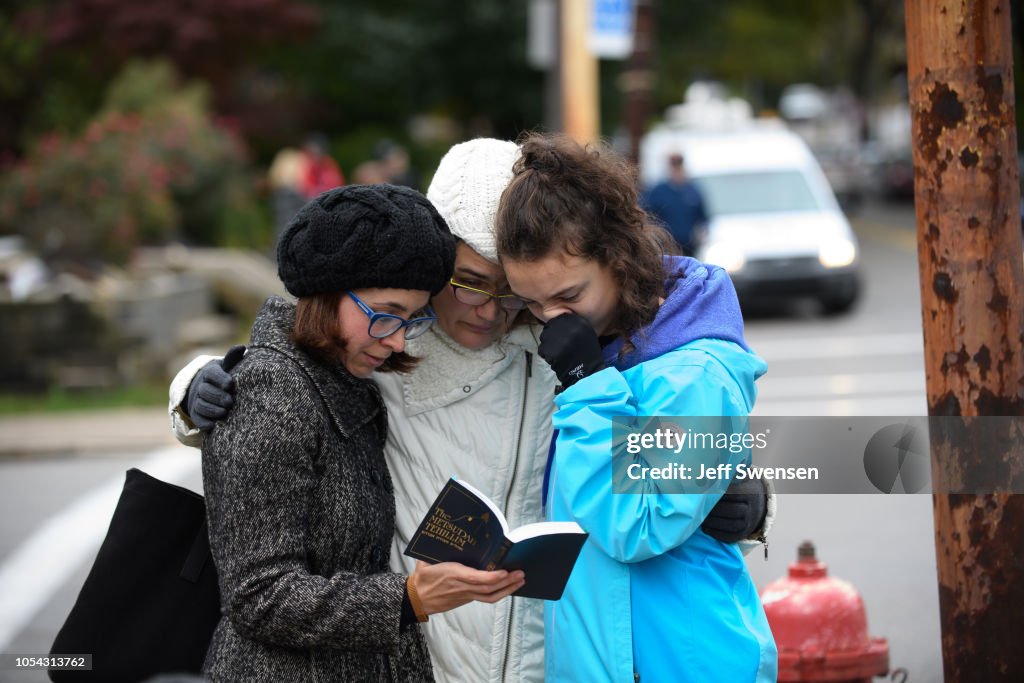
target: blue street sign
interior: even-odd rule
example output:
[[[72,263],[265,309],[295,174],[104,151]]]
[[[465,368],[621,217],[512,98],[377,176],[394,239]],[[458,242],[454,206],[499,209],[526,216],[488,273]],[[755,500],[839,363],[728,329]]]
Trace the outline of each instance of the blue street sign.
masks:
[[[635,9],[634,0],[592,0],[592,15],[591,30],[588,37],[588,44],[592,53],[596,57],[610,59],[624,59],[632,53]]]

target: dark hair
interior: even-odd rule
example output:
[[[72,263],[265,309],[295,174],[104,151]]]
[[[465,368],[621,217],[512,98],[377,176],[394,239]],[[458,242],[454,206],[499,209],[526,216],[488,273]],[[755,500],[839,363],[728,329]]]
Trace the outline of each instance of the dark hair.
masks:
[[[619,287],[620,302],[611,326],[613,331],[627,339],[652,321],[656,315],[667,275],[662,255],[673,252],[671,235],[651,221],[638,202],[635,166],[603,144],[583,146],[565,135],[529,133],[520,139],[521,155],[513,167],[513,177],[501,196],[497,217],[497,251],[503,259],[534,261],[545,257],[557,249],[572,255],[594,260],[611,270]]]
[[[341,353],[345,348],[345,343],[338,335],[341,298],[345,292],[329,292],[299,298],[296,305],[295,322],[291,337],[292,342],[322,363],[338,363]],[[418,362],[417,358],[404,352],[399,352],[391,354],[376,371],[383,372],[410,372]]]

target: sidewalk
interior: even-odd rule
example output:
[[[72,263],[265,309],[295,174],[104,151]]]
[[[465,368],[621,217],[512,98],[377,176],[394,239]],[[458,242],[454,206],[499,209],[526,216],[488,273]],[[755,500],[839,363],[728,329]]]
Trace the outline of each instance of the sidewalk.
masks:
[[[170,429],[170,421],[165,408],[154,407],[32,414],[0,418],[0,458],[14,458],[44,456],[89,455],[115,455],[119,453],[147,451],[176,443]]]

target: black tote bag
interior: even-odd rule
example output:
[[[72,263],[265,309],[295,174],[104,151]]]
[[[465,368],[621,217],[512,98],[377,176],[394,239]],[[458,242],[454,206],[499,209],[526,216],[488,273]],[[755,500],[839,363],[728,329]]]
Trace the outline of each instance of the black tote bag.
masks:
[[[163,482],[135,468],[126,471],[126,481],[107,533],[81,591],[51,650],[52,654],[92,654],[92,671],[49,671],[51,681],[102,681],[106,683],[137,683],[159,673],[199,673],[220,614],[217,576],[210,552],[203,496],[187,489]]]

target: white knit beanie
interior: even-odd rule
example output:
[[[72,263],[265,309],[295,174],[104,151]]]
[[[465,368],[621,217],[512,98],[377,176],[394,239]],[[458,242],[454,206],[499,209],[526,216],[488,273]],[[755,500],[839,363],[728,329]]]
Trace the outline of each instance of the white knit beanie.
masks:
[[[463,240],[480,255],[494,263],[498,262],[495,240],[495,222],[500,195],[512,178],[512,167],[519,155],[519,148],[515,143],[491,138],[479,138],[453,146],[442,159],[427,191],[427,197],[446,221],[453,235]]]

